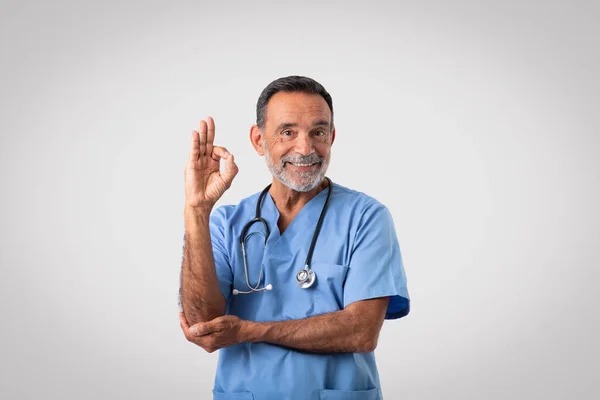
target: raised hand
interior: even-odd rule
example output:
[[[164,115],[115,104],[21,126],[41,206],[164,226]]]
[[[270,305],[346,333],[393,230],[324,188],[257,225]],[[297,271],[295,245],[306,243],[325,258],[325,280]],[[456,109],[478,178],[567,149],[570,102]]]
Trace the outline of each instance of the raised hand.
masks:
[[[200,121],[199,129],[192,132],[191,148],[190,157],[185,172],[186,207],[211,209],[217,201],[230,186],[234,178],[238,172],[238,168],[234,161],[234,156],[223,147],[213,145],[215,134],[215,126],[213,118],[209,117],[205,120]],[[225,170],[220,171],[220,159],[225,159]]]

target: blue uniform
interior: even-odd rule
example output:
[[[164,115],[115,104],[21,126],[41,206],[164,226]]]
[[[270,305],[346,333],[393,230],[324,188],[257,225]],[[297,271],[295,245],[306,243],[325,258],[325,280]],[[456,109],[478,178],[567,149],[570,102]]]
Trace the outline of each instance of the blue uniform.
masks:
[[[232,295],[232,290],[248,291],[239,237],[244,225],[254,217],[259,192],[243,200],[237,205],[220,206],[211,213],[210,228],[216,269],[221,293],[227,298],[227,313],[256,322],[301,319],[342,309],[356,301],[387,296],[391,297],[385,319],[401,318],[409,313],[410,303],[400,249],[391,215],[385,206],[369,196],[334,183],[330,200],[314,250],[311,267],[317,276],[315,284],[306,290],[296,284],[296,272],[303,269],[314,231],[329,189],[323,189],[305,205],[281,235],[277,226],[279,213],[270,194],[265,195],[260,213],[269,225],[270,233],[265,248],[263,235],[251,234],[246,241],[247,263],[250,285],[256,286],[262,265],[263,275],[259,288],[271,284],[274,289],[246,294]],[[289,400],[326,399],[365,400],[382,399],[379,377],[373,352],[355,353],[312,354],[265,343],[244,343],[219,350],[219,358],[213,393],[214,399],[261,400]],[[248,232],[264,232],[263,224],[255,223]]]

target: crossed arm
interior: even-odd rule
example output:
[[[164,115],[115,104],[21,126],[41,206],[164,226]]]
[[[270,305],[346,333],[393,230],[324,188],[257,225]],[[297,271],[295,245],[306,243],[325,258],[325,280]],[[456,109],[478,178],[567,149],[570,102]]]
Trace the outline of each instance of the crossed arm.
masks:
[[[389,297],[382,297],[352,303],[343,310],[332,312],[298,320],[292,320],[276,322],[256,322],[244,320],[232,315],[225,315],[206,322],[200,322],[190,327],[183,312],[179,314],[181,327],[187,339],[211,353],[219,349],[246,342],[265,342],[298,350],[317,353],[356,352],[370,352],[376,348],[380,330],[382,326],[389,301]]]
[[[244,342],[264,342],[308,352],[321,353],[348,352],[369,352],[375,349],[390,297],[376,298],[354,302],[342,310],[302,319],[276,322],[256,322],[244,320],[232,315],[225,315],[226,304],[224,296],[220,292],[217,278],[209,228],[209,211],[201,212],[185,208],[186,239],[182,269],[182,305],[184,312],[180,313],[180,324],[187,339],[209,352]]]

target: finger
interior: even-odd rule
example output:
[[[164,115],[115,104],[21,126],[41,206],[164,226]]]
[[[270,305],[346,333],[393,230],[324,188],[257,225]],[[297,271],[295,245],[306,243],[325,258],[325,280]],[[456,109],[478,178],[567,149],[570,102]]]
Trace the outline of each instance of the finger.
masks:
[[[198,160],[199,152],[199,137],[198,132],[194,130],[192,133],[191,142],[191,146],[189,162],[193,163],[197,161]]]
[[[226,159],[229,155],[230,154],[228,150],[224,147],[220,146],[214,146],[213,149],[211,157],[216,161],[220,161],[222,159]]]
[[[207,132],[207,125],[206,123],[203,119],[200,123],[198,132],[199,134],[199,156],[201,157],[206,155],[207,154],[206,150]]]
[[[219,349],[216,342],[215,338],[210,335],[204,335],[206,336],[198,337],[193,337],[193,342],[195,343],[208,352],[211,353]]]
[[[180,312],[179,315],[180,325],[183,330],[186,331],[190,328],[186,318],[183,312]]]
[[[227,149],[223,147],[219,146],[213,146],[213,159],[217,161],[221,159],[225,159],[225,169],[219,174],[227,186],[228,188],[239,170],[235,163],[233,154],[229,153]]]
[[[212,153],[215,134],[215,126],[213,118],[209,116],[206,120],[207,124],[207,128],[206,153],[207,155],[211,155]]]

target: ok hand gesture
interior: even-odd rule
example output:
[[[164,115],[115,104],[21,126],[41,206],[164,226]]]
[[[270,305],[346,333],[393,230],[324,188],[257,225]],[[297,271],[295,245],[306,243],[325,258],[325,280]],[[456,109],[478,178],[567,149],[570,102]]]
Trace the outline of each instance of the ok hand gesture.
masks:
[[[234,161],[234,156],[223,147],[213,145],[215,133],[215,126],[213,118],[209,117],[205,120],[200,121],[199,129],[192,132],[191,149],[189,161],[186,167],[185,172],[186,207],[211,209],[217,201],[230,186],[234,178],[238,172],[238,168]],[[225,159],[225,170],[220,171],[220,159]]]

